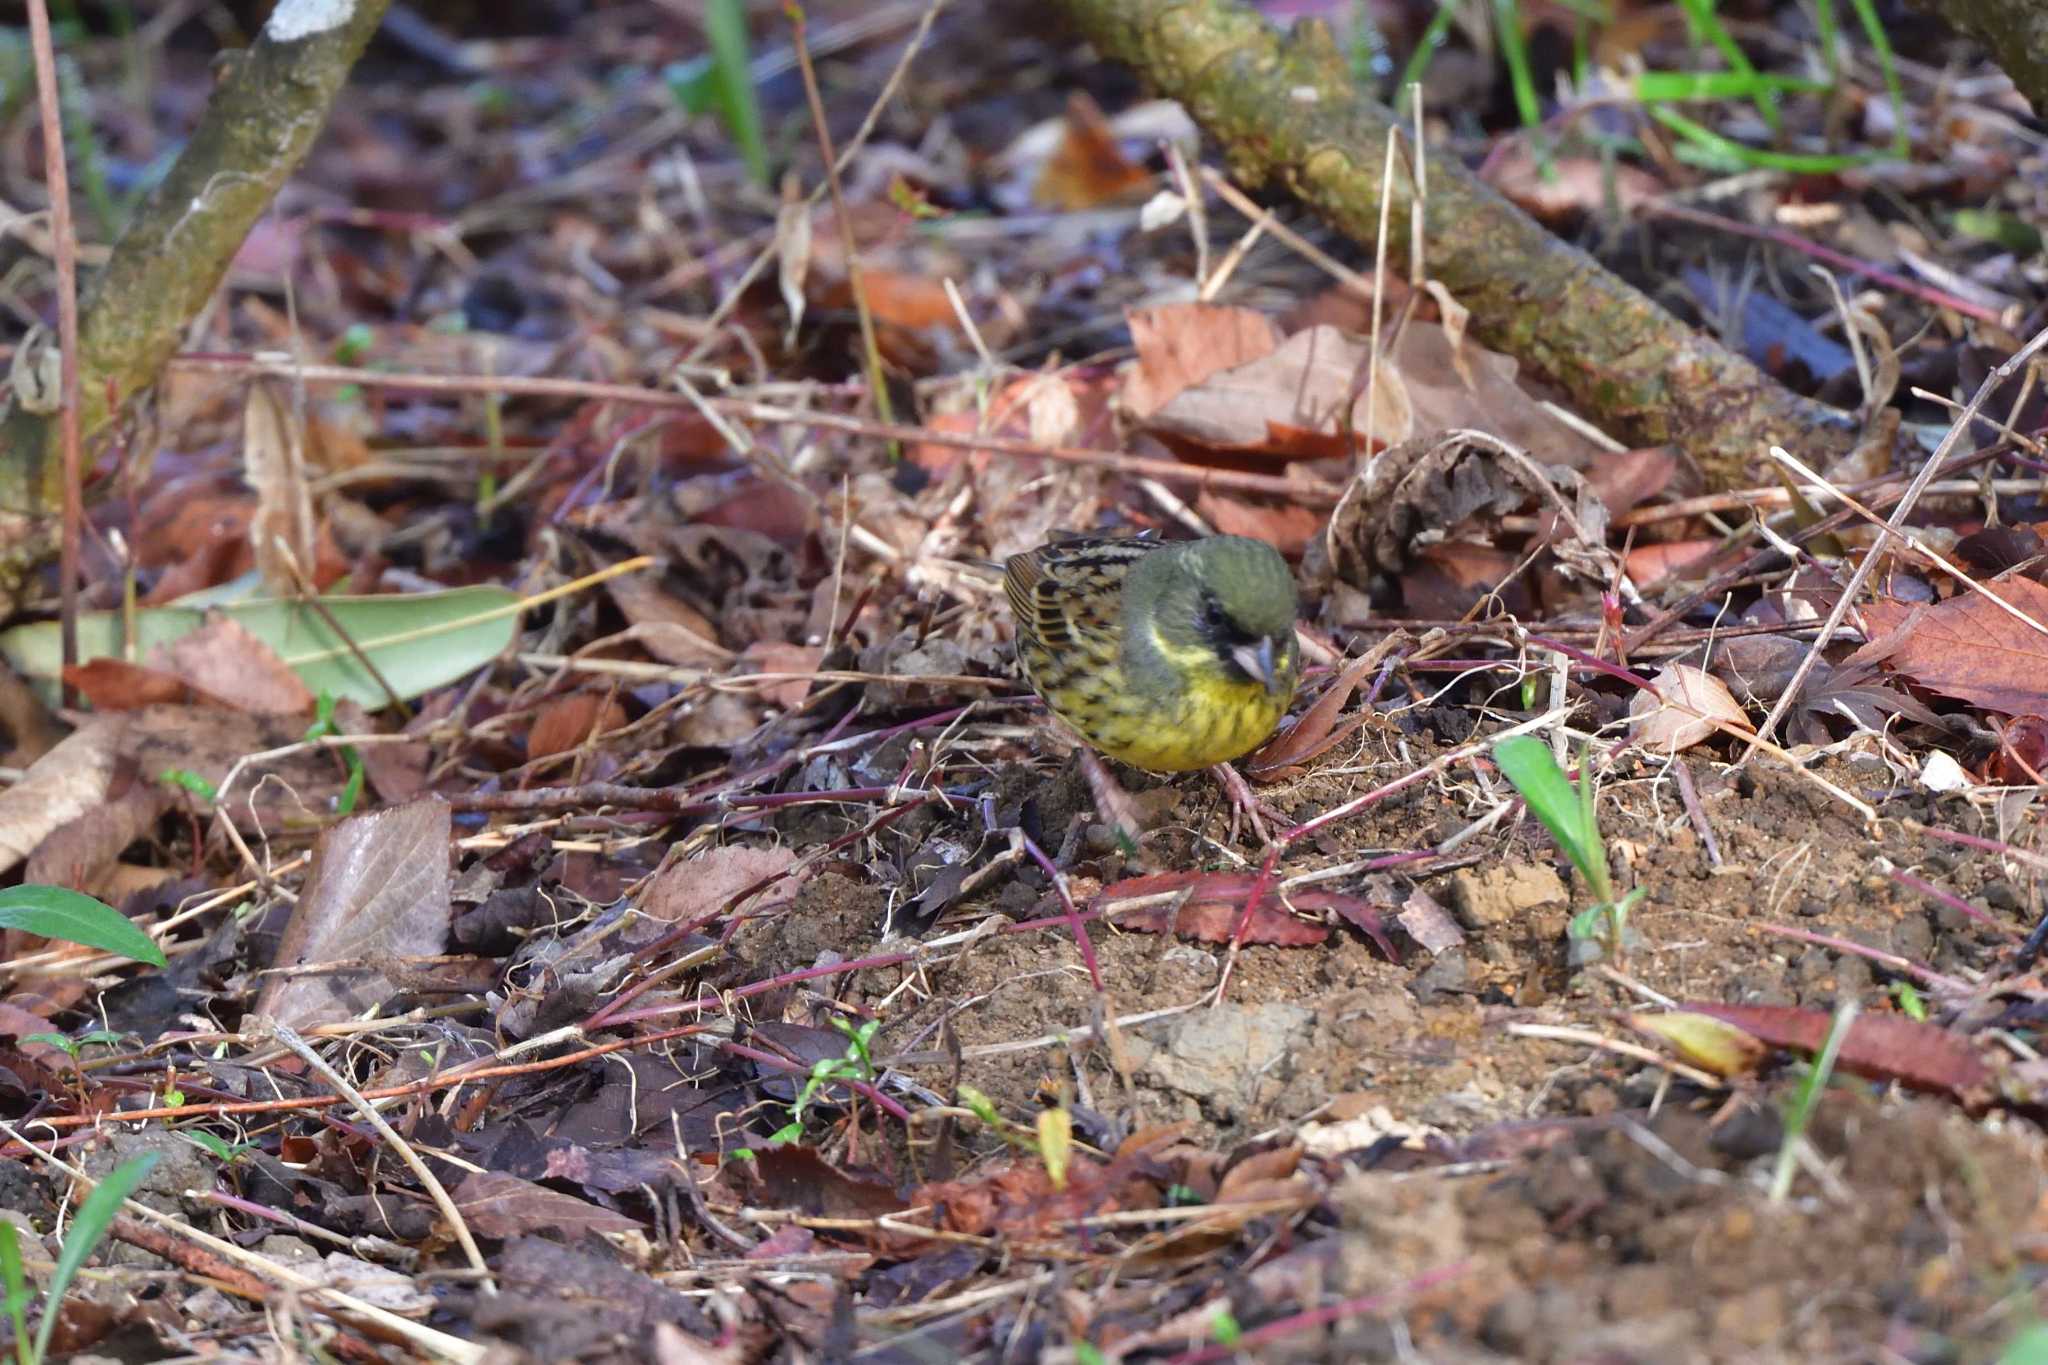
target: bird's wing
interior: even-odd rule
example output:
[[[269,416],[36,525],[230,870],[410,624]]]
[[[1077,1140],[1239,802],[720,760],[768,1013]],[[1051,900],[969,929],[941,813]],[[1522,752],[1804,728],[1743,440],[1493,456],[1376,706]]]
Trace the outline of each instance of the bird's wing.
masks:
[[[1166,542],[1146,537],[1073,537],[1009,558],[1005,579],[1006,594],[1020,628],[1031,631],[1047,650],[1079,649],[1114,656],[1119,644],[1122,588],[1130,567],[1141,557],[1165,547]]]

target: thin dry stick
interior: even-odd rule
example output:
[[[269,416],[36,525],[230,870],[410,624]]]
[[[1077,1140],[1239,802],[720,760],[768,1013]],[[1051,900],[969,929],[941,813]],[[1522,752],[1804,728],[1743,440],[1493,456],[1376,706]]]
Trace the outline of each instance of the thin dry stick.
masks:
[[[894,97],[918,51],[922,48],[938,15],[950,0],[932,0],[855,135],[839,154],[834,171],[844,171],[864,147],[878,123],[883,110]],[[722,327],[749,288],[780,251],[781,242],[773,237],[743,272],[703,324],[703,337],[685,358],[684,364],[696,364],[715,343]],[[804,201],[806,210],[815,207],[828,190],[823,182],[813,188]]]
[[[43,143],[46,185],[50,200],[51,232],[57,280],[58,341],[61,367],[59,424],[63,471],[62,527],[60,544],[61,658],[66,673],[78,663],[77,598],[81,518],[80,389],[76,268],[77,258],[52,38],[45,0],[29,0],[28,10]],[[78,705],[76,691],[67,678],[63,690],[67,705]]]
[[[1771,735],[1795,701],[1816,664],[1882,558],[1890,540],[1898,535],[1908,515],[1990,394],[2048,343],[2048,327],[2037,332],[2021,349],[1986,377],[1964,410],[1922,466],[1889,517],[1879,528],[1879,537],[1862,559],[1787,686],[1735,767],[1745,766]]]
[[[1975,580],[1968,572],[1910,533],[1900,533],[1905,546],[1925,556],[1959,582],[1966,590],[1982,595],[1997,608],[2037,633],[2048,636],[2048,627],[1998,596],[1985,585]],[[1779,447],[1773,446],[1770,454],[1800,477],[1814,484],[1872,524],[1880,524],[1880,520],[1874,512]]]
[[[374,1105],[289,1026],[277,1021],[270,1021],[277,1040],[297,1054],[337,1092],[345,1098],[415,1174],[451,1228],[468,1261],[481,1277],[480,1283],[485,1295],[495,1297],[497,1288],[486,1263],[462,1215],[440,1181],[412,1147],[388,1123]]]
[[[287,1288],[317,1298],[395,1334],[433,1356],[463,1365],[480,1365],[487,1353],[483,1347],[416,1323],[342,1291],[327,1286],[288,1267],[261,1256],[130,1198],[124,1201],[124,1211],[148,1221]],[[82,1170],[29,1141],[11,1125],[0,1120],[0,1133],[31,1155],[58,1170],[88,1190],[98,1183]]]
[[[867,298],[852,224],[847,212],[828,124],[808,46],[806,17],[797,0],[788,0],[784,9],[792,24],[792,42],[825,166],[825,176],[844,247],[846,272],[861,330],[865,368],[871,397],[882,420],[893,421],[893,412],[881,366],[881,358],[870,305]]]

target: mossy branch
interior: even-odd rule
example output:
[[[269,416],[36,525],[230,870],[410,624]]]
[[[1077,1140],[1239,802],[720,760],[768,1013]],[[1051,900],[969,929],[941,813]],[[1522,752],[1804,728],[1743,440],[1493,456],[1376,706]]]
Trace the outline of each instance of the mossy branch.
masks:
[[[1428,271],[1470,309],[1477,339],[1523,361],[1564,389],[1580,408],[1635,445],[1673,443],[1698,460],[1716,488],[1741,485],[1772,442],[1825,459],[1851,449],[1858,433],[1847,415],[1789,392],[1746,360],[1680,322],[1578,249],[1561,242],[1450,157],[1430,159],[1424,221]],[[1322,23],[1301,22],[1285,37],[1235,0],[1060,0],[1067,14],[1102,52],[1135,68],[1163,93],[1180,101],[1222,146],[1234,177],[1251,184],[1281,183],[1340,231],[1368,246],[1377,236],[1385,146],[1397,127],[1393,113],[1357,91],[1345,59]],[[1390,254],[1405,265],[1413,184],[1405,158],[1396,158]]]
[[[113,247],[108,263],[86,288],[80,329],[81,433],[89,446],[130,402],[154,382],[188,326],[215,292],[246,236],[308,152],[339,89],[383,17],[391,0],[281,0],[253,46],[235,57],[178,159]],[[0,422],[0,515],[31,528],[57,504],[60,491],[55,416],[37,414],[16,403]],[[9,537],[17,577],[30,537]]]

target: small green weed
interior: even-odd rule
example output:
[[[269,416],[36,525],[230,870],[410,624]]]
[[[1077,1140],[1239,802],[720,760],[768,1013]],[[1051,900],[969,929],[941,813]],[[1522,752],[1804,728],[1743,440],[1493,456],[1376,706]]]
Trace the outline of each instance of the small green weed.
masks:
[[[1531,813],[1544,825],[1584,879],[1595,902],[1572,918],[1567,931],[1574,944],[1603,945],[1609,957],[1620,958],[1625,947],[1628,914],[1644,893],[1642,887],[1616,899],[1605,846],[1596,820],[1594,785],[1583,748],[1581,752],[1579,783],[1573,784],[1559,768],[1548,747],[1530,735],[1512,736],[1495,745],[1494,758],[1501,772],[1524,798]]]
[[[4,1310],[14,1329],[17,1365],[40,1365],[47,1357],[62,1298],[86,1260],[104,1239],[125,1198],[137,1188],[159,1159],[152,1151],[129,1160],[104,1177],[78,1206],[52,1272],[38,1329],[31,1339],[27,1329],[27,1310],[34,1297],[28,1284],[15,1224],[0,1219],[0,1286],[5,1289]]]
[[[166,966],[166,958],[159,946],[116,909],[92,897],[60,886],[26,884],[0,890],[0,926],[95,948],[158,966]]]
[[[880,1020],[869,1020],[856,1027],[836,1015],[831,1021],[848,1039],[846,1051],[842,1057],[821,1059],[813,1064],[805,1083],[791,1107],[791,1121],[770,1135],[770,1141],[777,1145],[799,1141],[802,1135],[804,1111],[825,1087],[850,1081],[872,1082],[874,1074],[871,1052],[872,1039],[880,1026]]]

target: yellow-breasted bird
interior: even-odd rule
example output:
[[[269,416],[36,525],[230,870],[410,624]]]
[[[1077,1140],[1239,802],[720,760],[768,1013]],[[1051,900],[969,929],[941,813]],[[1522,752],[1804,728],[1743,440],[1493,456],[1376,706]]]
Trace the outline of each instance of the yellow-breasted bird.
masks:
[[[1170,773],[1220,765],[1252,751],[1274,731],[1293,698],[1299,674],[1296,588],[1284,559],[1268,544],[1244,537],[1220,536],[1190,541],[1086,537],[1059,540],[1007,560],[1005,590],[1016,622],[1018,654],[1028,680],[1054,713],[1102,753],[1138,767]]]

